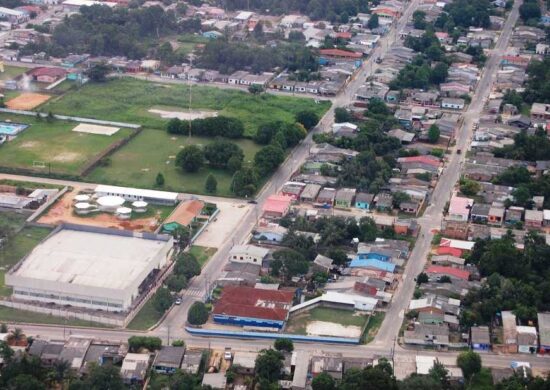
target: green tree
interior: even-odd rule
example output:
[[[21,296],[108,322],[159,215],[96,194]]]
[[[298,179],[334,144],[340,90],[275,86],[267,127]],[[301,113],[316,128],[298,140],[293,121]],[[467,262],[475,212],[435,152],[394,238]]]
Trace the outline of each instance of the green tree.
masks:
[[[379,27],[379,16],[376,14],[372,14],[367,23],[367,27],[372,30],[373,29],[375,29]]]
[[[476,195],[481,189],[481,185],[476,181],[465,178],[460,181],[460,192],[464,194],[464,195],[471,196]]]
[[[155,183],[157,187],[161,187],[164,186],[165,182],[165,179],[163,174],[159,172],[156,177],[155,182]]]
[[[279,338],[275,340],[274,344],[274,348],[279,351],[292,352],[294,349],[293,341],[291,339],[285,338]]]
[[[170,275],[166,280],[166,284],[169,290],[174,292],[178,292],[187,287],[187,278],[183,275]]]
[[[429,127],[428,132],[428,139],[430,143],[434,143],[434,144],[438,142],[440,137],[440,130],[438,126],[434,124],[433,124]]]
[[[335,381],[332,376],[325,372],[322,372],[313,378],[312,383],[312,389],[315,390],[334,390],[336,389],[336,385]]]
[[[335,119],[335,123],[340,123],[349,122],[353,120],[353,118],[350,112],[346,109],[342,107],[336,107],[334,113]]]
[[[198,261],[194,255],[189,252],[183,252],[178,255],[174,269],[174,273],[177,275],[183,275],[189,280],[195,276],[199,275],[201,272],[201,267]]]
[[[264,88],[260,85],[256,84],[253,84],[249,86],[248,90],[251,94],[256,95],[258,95],[264,92]]]
[[[410,201],[410,195],[407,194],[407,193],[400,191],[398,191],[393,194],[393,206],[397,208],[399,208],[401,204],[402,203]]]
[[[176,165],[188,172],[197,172],[201,167],[203,163],[204,159],[204,155],[202,150],[198,146],[194,145],[188,145],[183,148],[176,156]]]
[[[267,145],[258,151],[255,156],[254,159],[255,166],[258,171],[260,175],[265,176],[270,174],[275,171],[278,167],[284,160],[284,152],[279,146],[273,145]]]
[[[182,133],[183,123],[179,118],[173,118],[168,121],[167,126],[167,132],[171,134],[180,134]]]
[[[151,352],[162,349],[162,341],[159,337],[139,336],[133,336],[128,339],[128,344],[130,352],[135,353],[139,352],[144,349]]]
[[[473,376],[481,371],[482,365],[481,359],[480,355],[472,351],[467,351],[459,354],[457,358],[457,364],[461,369],[466,380],[470,380]]]
[[[239,171],[242,167],[243,162],[243,158],[239,156],[235,155],[232,155],[227,162],[227,169],[231,172],[233,173]]]
[[[46,386],[42,383],[36,378],[29,374],[20,374],[8,382],[8,389],[21,390],[39,390],[46,389]]]
[[[217,181],[213,175],[211,174],[209,174],[206,180],[205,185],[205,191],[208,193],[215,193],[217,190]]]
[[[214,142],[208,144],[203,148],[205,158],[212,167],[224,169],[228,167],[228,163],[231,158],[239,159],[242,163],[244,156],[243,150],[236,144],[218,137]]]
[[[270,383],[274,383],[280,378],[281,372],[283,365],[284,356],[278,351],[271,349],[266,350],[262,350],[258,355],[255,362],[255,370],[257,378],[261,380],[265,380]]]
[[[108,65],[100,63],[93,66],[86,73],[90,80],[94,82],[105,82],[110,71],[110,69]]]
[[[208,320],[209,312],[206,306],[203,302],[197,301],[192,304],[189,310],[187,320],[189,324],[197,326],[202,325]]]
[[[245,167],[240,170],[235,172],[232,182],[231,187],[233,193],[238,196],[251,196],[257,191],[258,176],[255,170],[251,168]]]
[[[172,296],[167,288],[161,287],[157,291],[152,298],[152,304],[156,311],[160,313],[163,313],[171,307],[173,302]]]
[[[316,126],[320,119],[316,112],[312,110],[305,110],[298,112],[295,116],[295,118],[296,122],[301,123],[304,127],[305,129],[309,130]]]
[[[417,277],[417,284],[419,284],[419,285],[424,283],[428,283],[429,282],[429,278],[427,274],[423,272],[421,272]]]
[[[120,370],[116,367],[108,363],[100,366],[94,363],[90,364],[88,377],[84,381],[88,389],[96,390],[103,389],[114,390],[125,389],[125,386],[120,375]]]

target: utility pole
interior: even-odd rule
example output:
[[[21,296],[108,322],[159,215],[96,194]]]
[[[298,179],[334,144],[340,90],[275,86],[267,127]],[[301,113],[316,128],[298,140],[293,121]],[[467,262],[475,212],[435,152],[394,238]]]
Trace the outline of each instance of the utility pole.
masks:
[[[192,95],[192,89],[191,80],[189,74],[188,75],[189,96],[189,104],[188,108],[189,114],[189,138],[191,138],[192,134],[192,119],[191,115]],[[190,73],[193,69],[192,67],[193,65],[193,54],[189,54],[190,62]]]
[[[395,336],[393,342],[393,344],[391,352],[392,368],[395,368],[395,359],[394,361],[395,355],[395,349],[397,336]]]
[[[167,328],[167,344],[169,347],[170,343],[170,325],[168,325]]]

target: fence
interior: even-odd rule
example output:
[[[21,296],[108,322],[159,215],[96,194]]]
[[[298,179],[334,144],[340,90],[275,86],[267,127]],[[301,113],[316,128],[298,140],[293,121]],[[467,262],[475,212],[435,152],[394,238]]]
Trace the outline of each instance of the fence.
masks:
[[[331,343],[332,344],[346,344],[355,345],[360,343],[360,338],[354,338],[329,337],[315,336],[308,336],[284,333],[262,332],[244,332],[224,330],[203,329],[197,328],[185,327],[185,330],[192,335],[209,337],[210,336],[215,336],[231,338],[246,339],[266,339],[271,340],[281,338],[287,338],[297,342]]]
[[[62,120],[93,124],[102,125],[108,125],[118,127],[134,129],[140,129],[141,125],[122,122],[116,122],[112,121],[100,120],[91,118],[87,118],[68,116],[64,115],[54,114],[53,116],[55,119]],[[42,118],[47,118],[48,114],[34,111],[19,110],[4,108],[0,108],[0,112],[14,114],[19,115],[32,116],[36,117],[38,113]]]
[[[53,196],[51,197],[43,204],[36,210],[34,212],[26,221],[28,223],[32,222],[37,218],[46,210],[56,201],[63,195],[68,191],[68,187],[65,187],[59,191]]]

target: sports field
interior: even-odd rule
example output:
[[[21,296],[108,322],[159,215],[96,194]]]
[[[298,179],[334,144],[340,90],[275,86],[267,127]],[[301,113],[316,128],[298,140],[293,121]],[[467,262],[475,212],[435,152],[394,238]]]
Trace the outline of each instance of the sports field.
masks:
[[[141,124],[146,128],[164,129],[168,120],[148,110],[162,106],[187,109],[189,104],[189,89],[188,85],[163,84],[127,78],[112,80],[106,83],[90,83],[77,90],[68,92],[60,98],[51,100],[42,106],[43,111],[76,116]],[[214,110],[220,115],[236,117],[244,122],[246,129],[246,135],[253,135],[260,124],[274,120],[293,121],[295,113],[305,109],[313,109],[321,115],[329,108],[329,102],[315,103],[314,99],[264,94],[257,96],[241,91],[192,85],[192,108],[196,110]]]
[[[33,162],[43,162],[45,167],[43,168],[45,175],[51,168],[51,172],[69,174],[78,174],[81,168],[92,158],[115,142],[129,135],[132,130],[123,128],[111,136],[81,133],[71,131],[79,123],[60,121],[47,122],[45,119],[40,121],[33,117],[8,114],[0,114],[0,121],[11,120],[12,122],[29,124],[30,126],[13,140],[0,146],[0,166],[4,167],[33,169]]]
[[[96,168],[86,177],[86,181],[144,188],[153,188],[155,184],[155,178],[159,172],[165,176],[165,186],[161,189],[183,192],[204,193],[204,184],[208,173],[213,173],[218,183],[218,195],[229,196],[232,174],[224,170],[211,169],[205,166],[195,173],[187,173],[175,166],[175,157],[182,147],[189,144],[205,145],[215,139],[209,138],[178,136],[169,135],[165,131],[148,129],[142,132],[110,157],[110,163],[106,166],[100,166]],[[243,149],[245,156],[245,163],[252,160],[255,154],[261,147],[250,140],[238,140],[234,142]]]

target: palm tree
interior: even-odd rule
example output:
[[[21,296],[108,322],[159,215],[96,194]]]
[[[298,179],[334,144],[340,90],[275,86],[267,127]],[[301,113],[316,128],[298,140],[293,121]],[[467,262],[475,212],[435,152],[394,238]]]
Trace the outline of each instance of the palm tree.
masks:
[[[8,342],[9,340],[10,344],[15,344],[15,345],[26,338],[21,328],[17,328],[13,329],[8,337]]]

